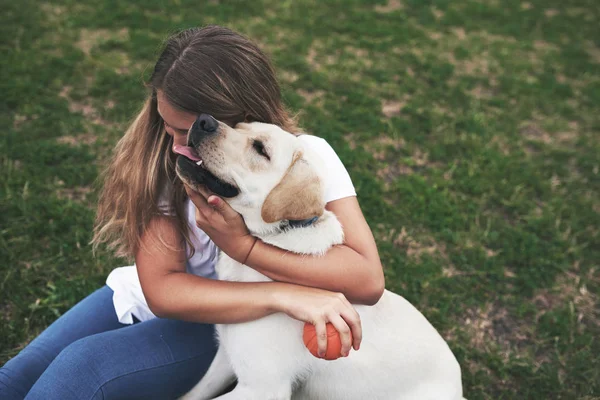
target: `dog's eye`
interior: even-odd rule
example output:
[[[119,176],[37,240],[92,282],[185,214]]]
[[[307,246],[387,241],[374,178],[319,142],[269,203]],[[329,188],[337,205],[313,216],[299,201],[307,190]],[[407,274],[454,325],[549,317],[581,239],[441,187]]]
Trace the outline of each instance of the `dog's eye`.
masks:
[[[252,144],[253,147],[256,152],[260,155],[270,160],[270,158],[268,154],[265,149],[263,142],[262,142],[258,140],[254,140]]]

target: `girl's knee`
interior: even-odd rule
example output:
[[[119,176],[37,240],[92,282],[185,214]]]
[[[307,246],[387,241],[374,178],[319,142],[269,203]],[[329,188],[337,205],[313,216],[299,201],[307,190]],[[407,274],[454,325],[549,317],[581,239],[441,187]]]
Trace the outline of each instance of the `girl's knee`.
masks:
[[[50,346],[46,346],[35,340],[18,354],[6,363],[0,370],[0,399],[23,399],[37,380],[60,351],[54,349]]]
[[[75,341],[61,351],[33,386],[26,399],[45,399],[54,398],[58,399],[93,398],[94,394],[98,394],[100,388],[105,381],[103,374],[105,370],[103,357],[105,353],[94,340],[92,336]]]
[[[93,336],[89,337],[83,338],[72,343],[62,350],[50,366],[61,370],[72,370],[75,374],[80,373],[92,373],[98,368],[97,363],[102,361],[102,357],[106,352],[99,348],[97,341],[95,341]]]
[[[6,400],[13,400],[22,399],[25,395],[28,389],[29,388],[24,387],[13,380],[0,369],[0,398]]]

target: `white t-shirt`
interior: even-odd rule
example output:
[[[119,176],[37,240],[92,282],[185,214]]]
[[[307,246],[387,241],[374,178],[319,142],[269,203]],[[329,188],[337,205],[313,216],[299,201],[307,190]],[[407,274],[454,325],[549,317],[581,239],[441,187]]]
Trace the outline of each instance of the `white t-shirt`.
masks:
[[[118,320],[122,323],[127,324],[133,323],[133,315],[142,322],[155,317],[149,308],[143,294],[137,273],[136,266],[133,265],[114,269],[107,278],[106,283],[114,292],[113,301]],[[310,135],[300,135],[299,139],[321,157],[326,171],[323,175],[324,181],[324,199],[326,203],[332,201],[351,196],[356,196],[355,190],[348,173],[341,161],[333,149],[324,139]],[[192,234],[191,238],[195,251],[194,256],[187,261],[186,272],[211,279],[217,279],[215,268],[218,253],[218,249],[207,235],[195,225],[195,205],[188,199],[187,204],[188,224]]]

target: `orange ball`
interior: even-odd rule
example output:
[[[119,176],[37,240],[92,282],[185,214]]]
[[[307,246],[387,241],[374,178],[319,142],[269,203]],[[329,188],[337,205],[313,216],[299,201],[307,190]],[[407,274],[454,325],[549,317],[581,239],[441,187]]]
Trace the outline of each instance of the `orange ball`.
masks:
[[[327,323],[326,326],[328,340],[327,345],[327,349],[323,359],[330,360],[334,360],[342,357],[341,350],[341,339],[339,334],[335,327],[331,323]],[[316,357],[318,357],[318,342],[316,334],[315,326],[309,323],[305,323],[304,327],[303,338],[304,343],[308,350]],[[351,340],[353,335],[350,332]]]

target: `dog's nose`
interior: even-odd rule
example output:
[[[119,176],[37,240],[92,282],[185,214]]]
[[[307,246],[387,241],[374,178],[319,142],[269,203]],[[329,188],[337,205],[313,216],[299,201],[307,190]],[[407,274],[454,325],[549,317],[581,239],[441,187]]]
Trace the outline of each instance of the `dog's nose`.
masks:
[[[201,114],[197,119],[195,123],[196,124],[197,124],[199,129],[203,131],[209,133],[215,133],[218,127],[218,123],[216,119],[215,119],[211,116],[207,114]]]
[[[207,114],[200,114],[191,127],[190,134],[188,140],[188,145],[195,147],[205,138],[209,136],[217,133],[218,129],[219,123],[216,119],[211,116]]]

